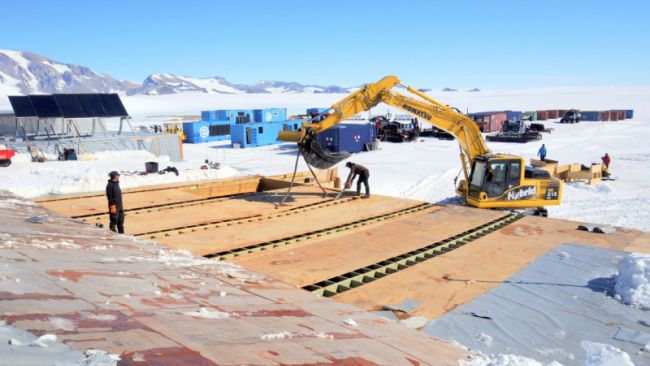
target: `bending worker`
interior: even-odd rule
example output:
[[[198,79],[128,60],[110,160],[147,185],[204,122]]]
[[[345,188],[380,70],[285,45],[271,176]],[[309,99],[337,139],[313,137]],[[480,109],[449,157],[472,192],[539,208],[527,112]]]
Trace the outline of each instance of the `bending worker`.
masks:
[[[370,197],[369,182],[368,184],[369,174],[369,170],[365,167],[359,164],[356,164],[351,162],[347,162],[345,166],[351,170],[346,181],[345,187],[350,188],[354,179],[358,176],[357,185],[357,195],[360,196],[361,194],[361,184],[363,183],[365,187],[365,194],[364,198]]]
[[[120,175],[116,170],[109,173],[110,180],[109,178],[106,188],[106,194],[109,208],[110,228],[111,231],[121,233],[119,234],[124,234],[124,212],[122,200],[122,194],[119,182]]]

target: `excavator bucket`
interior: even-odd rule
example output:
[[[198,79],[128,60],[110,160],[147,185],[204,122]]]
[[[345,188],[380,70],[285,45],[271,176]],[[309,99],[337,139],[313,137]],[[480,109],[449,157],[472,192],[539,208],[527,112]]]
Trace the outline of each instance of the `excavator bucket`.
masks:
[[[304,142],[300,148],[302,154],[308,164],[313,167],[319,169],[327,169],[337,164],[341,161],[346,159],[351,155],[347,152],[343,151],[344,152],[333,153],[323,149],[320,143],[315,138],[310,138]]]

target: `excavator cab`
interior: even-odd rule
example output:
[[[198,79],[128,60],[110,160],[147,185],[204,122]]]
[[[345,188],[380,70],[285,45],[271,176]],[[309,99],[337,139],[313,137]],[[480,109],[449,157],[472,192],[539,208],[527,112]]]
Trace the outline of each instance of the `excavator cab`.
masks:
[[[469,192],[471,197],[478,199],[495,198],[502,196],[505,192],[521,185],[522,170],[521,167],[522,162],[520,158],[516,158],[482,157],[475,160],[473,169],[470,176]]]
[[[504,208],[508,207],[529,208],[541,208],[545,204],[553,204],[560,199],[560,182],[551,178],[548,171],[524,165],[524,159],[519,157],[502,155],[479,156],[474,160],[469,178],[469,185],[463,186],[467,191],[467,202],[478,208]],[[544,209],[540,214],[546,214]]]

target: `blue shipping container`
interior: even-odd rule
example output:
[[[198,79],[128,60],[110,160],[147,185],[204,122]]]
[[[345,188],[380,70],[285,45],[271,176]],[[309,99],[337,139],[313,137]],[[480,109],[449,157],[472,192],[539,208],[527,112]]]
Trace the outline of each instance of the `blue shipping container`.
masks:
[[[330,108],[309,108],[306,110],[306,114],[308,115],[315,114],[319,114],[324,112],[328,110]]]
[[[598,111],[581,111],[580,114],[580,120],[583,121],[600,121],[600,112]]]
[[[522,117],[522,112],[520,111],[511,111],[509,110],[504,112],[506,112],[506,117],[508,121],[520,121]]]
[[[230,138],[230,121],[196,121],[192,122],[183,122],[183,132],[186,136],[185,143],[201,143],[206,142],[226,140]],[[202,133],[208,136],[206,137],[201,137]]]
[[[323,148],[332,152],[338,152],[345,151],[350,153],[363,152],[367,143],[374,142],[376,138],[376,130],[374,124],[339,124],[318,134],[318,140]]]
[[[625,118],[628,119],[633,119],[634,113],[634,111],[632,110],[625,110]]]
[[[268,108],[266,109],[259,109],[253,110],[254,114],[254,122],[279,122],[287,120],[287,113],[286,108]]]
[[[202,111],[201,114],[201,120],[204,121],[220,121],[227,120],[226,111],[227,110],[210,110],[208,111]]]
[[[259,146],[270,145],[279,143],[278,138],[279,133],[283,131],[284,123],[280,122],[272,122],[268,123],[259,123],[237,124],[231,126],[230,135],[232,143],[237,144],[242,148]]]
[[[287,131],[297,131],[301,129],[303,123],[305,122],[309,122],[309,120],[305,119],[293,119],[291,120],[287,120],[282,122],[284,125],[284,130]]]
[[[225,110],[226,115],[226,119],[229,120],[231,124],[251,123],[255,122],[253,110],[247,110],[244,109],[240,110]]]

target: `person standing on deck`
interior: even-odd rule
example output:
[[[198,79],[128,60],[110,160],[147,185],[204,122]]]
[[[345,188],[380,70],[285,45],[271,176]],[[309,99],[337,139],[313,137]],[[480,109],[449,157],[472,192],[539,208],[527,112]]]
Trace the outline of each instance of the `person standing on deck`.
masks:
[[[109,172],[109,178],[106,188],[106,196],[108,201],[110,225],[110,230],[124,235],[124,212],[121,189],[119,185],[120,174],[116,171]]]

